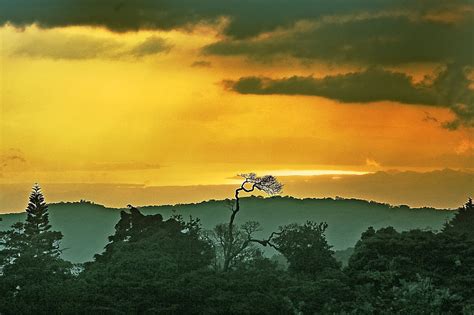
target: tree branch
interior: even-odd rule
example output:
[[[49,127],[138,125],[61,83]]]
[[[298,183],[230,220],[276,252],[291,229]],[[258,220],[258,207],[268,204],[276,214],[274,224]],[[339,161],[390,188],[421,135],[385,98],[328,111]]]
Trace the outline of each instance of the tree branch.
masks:
[[[279,250],[279,249],[276,245],[271,242],[274,236],[276,235],[280,235],[283,233],[281,232],[272,232],[268,238],[264,240],[260,240],[251,238],[249,238],[248,242],[253,242],[261,244],[263,246],[269,246],[277,250]]]

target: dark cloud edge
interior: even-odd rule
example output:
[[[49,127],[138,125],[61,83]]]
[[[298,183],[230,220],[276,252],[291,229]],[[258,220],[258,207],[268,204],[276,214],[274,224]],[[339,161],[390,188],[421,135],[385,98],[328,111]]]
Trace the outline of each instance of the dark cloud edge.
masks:
[[[345,15],[350,14],[390,12],[406,12],[421,16],[433,11],[442,12],[473,5],[473,0],[453,0],[449,1],[435,0],[422,1],[406,0],[391,1],[369,0],[350,1],[340,0],[271,0],[253,1],[231,0],[202,0],[198,3],[194,0],[136,0],[132,1],[116,0],[46,0],[42,1],[30,0],[0,0],[0,25],[7,23],[20,27],[33,24],[37,24],[45,28],[69,26],[93,26],[103,27],[116,32],[136,31],[146,29],[168,30],[179,28],[184,28],[201,23],[216,23],[223,17],[229,18],[229,22],[223,31],[225,35],[234,38],[250,38],[266,32],[270,32],[279,28],[287,28],[302,20],[315,20],[325,16]]]
[[[411,77],[405,73],[390,71],[375,67],[370,67],[363,71],[317,78],[310,76],[295,76],[276,79],[259,76],[242,77],[236,80],[227,80],[221,81],[225,89],[241,94],[270,95],[299,95],[323,97],[345,103],[370,103],[380,101],[391,101],[411,105],[423,105],[449,108],[457,117],[452,121],[443,123],[442,127],[453,130],[463,127],[474,128],[474,92],[469,86],[471,82],[468,78],[464,67],[457,64],[449,64],[446,68],[439,71],[434,78],[427,77],[422,82],[414,83]]]

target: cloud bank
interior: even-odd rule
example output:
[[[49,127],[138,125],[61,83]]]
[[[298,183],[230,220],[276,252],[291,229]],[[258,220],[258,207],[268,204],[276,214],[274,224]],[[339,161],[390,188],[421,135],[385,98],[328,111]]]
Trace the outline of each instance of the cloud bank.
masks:
[[[473,92],[474,44],[474,0],[399,0],[391,1],[369,0],[348,1],[344,0],[202,0],[139,0],[132,1],[116,0],[45,0],[40,2],[33,0],[1,0],[0,23],[23,27],[33,24],[43,28],[74,26],[104,27],[114,32],[124,32],[144,30],[191,30],[197,25],[210,24],[220,33],[217,41],[202,48],[204,54],[210,56],[239,56],[268,64],[284,62],[289,58],[304,62],[318,62],[331,65],[354,65],[366,71],[338,76],[329,76],[321,79],[297,76],[280,79],[263,78],[257,75],[226,83],[234,91],[245,94],[317,95],[345,102],[372,102],[382,100],[446,107],[454,113],[456,119],[443,125],[447,128],[472,127],[474,117]],[[110,50],[119,50],[116,42],[102,42],[81,39],[77,49],[53,43],[46,49],[28,47],[18,50],[18,54],[55,58],[78,59],[95,58],[100,55],[116,56]],[[400,68],[404,65],[424,65],[429,64],[447,68],[430,81],[415,84],[407,73],[384,70],[390,67]],[[140,44],[120,53],[138,58],[167,51],[171,47],[160,38],[152,37]],[[207,63],[196,63],[192,66],[207,66]]]
[[[265,32],[269,32],[279,28],[289,27],[302,20],[316,20],[328,16],[368,13],[391,12],[403,12],[427,18],[439,16],[440,12],[456,12],[472,5],[472,0],[453,0],[448,2],[439,0],[422,1],[412,0],[385,1],[373,0],[346,1],[342,0],[266,0],[257,1],[241,0],[202,0],[198,2],[191,0],[137,0],[133,1],[115,0],[45,0],[40,2],[33,0],[2,0],[2,9],[0,15],[0,24],[9,23],[19,26],[24,26],[36,23],[44,27],[58,27],[75,25],[101,26],[117,32],[132,31],[143,29],[155,29],[166,30],[183,27],[202,22],[214,22],[223,17],[227,17],[229,22],[224,31],[227,36],[238,38],[249,38]]]
[[[305,95],[326,97],[345,103],[367,103],[381,101],[390,101],[408,104],[416,104],[446,107],[452,110],[458,116],[454,121],[447,123],[445,127],[454,129],[462,125],[469,127],[474,127],[474,91],[469,86],[470,82],[464,68],[451,63],[432,80],[428,78],[419,83],[414,83],[411,77],[403,73],[374,68],[370,68],[365,71],[317,78],[310,76],[295,76],[279,79],[273,79],[266,77],[243,77],[235,81],[228,80],[223,82],[227,88],[241,94],[252,94],[267,95],[271,94],[290,95]]]

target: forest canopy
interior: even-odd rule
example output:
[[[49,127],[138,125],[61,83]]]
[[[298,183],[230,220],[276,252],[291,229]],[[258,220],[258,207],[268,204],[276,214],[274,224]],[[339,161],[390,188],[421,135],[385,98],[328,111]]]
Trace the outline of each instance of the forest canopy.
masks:
[[[254,174],[244,174],[242,183],[229,206],[229,221],[216,226],[213,230],[204,230],[198,218],[185,219],[177,213],[166,219],[161,214],[145,215],[138,209],[130,205],[128,211],[122,211],[114,232],[104,250],[86,264],[73,264],[60,257],[62,232],[53,231],[49,222],[48,207],[39,186],[35,185],[30,196],[25,220],[0,233],[0,314],[7,314],[209,314],[457,314],[471,314],[474,310],[474,209],[471,198],[439,232],[428,230],[414,230],[399,232],[391,227],[377,229],[369,228],[362,234],[345,266],[335,259],[333,248],[327,241],[325,233],[328,226],[325,222],[290,223],[262,238],[255,234],[260,228],[260,223],[253,221],[238,225],[234,220],[241,210],[238,194],[256,189],[270,194],[279,192],[282,188],[275,177],[258,177]],[[269,258],[261,250],[266,247],[273,247],[279,254]]]

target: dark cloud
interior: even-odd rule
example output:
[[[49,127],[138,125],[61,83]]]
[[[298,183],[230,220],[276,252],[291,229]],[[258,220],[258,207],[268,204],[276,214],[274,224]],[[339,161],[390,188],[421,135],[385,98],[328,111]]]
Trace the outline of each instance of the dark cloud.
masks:
[[[280,79],[273,79],[261,77],[244,77],[235,82],[225,82],[233,90],[242,94],[274,94],[297,95],[310,95],[326,97],[343,102],[371,102],[387,100],[415,104],[428,104],[432,105],[436,104],[436,94],[430,89],[421,84],[413,84],[410,77],[402,73],[398,73],[372,68],[362,72],[331,76],[327,76],[320,79],[311,76],[305,77],[296,76]]]
[[[473,82],[469,79],[471,76],[473,68],[468,68],[457,65],[451,65],[444,71],[440,73],[433,83],[433,87],[438,93],[444,104],[447,104],[451,110],[457,117],[455,120],[444,124],[444,127],[454,130],[461,126],[474,127],[474,89],[470,88]]]
[[[469,11],[469,16],[457,23],[440,23],[424,20],[414,20],[408,16],[384,16],[343,21],[334,20],[305,29],[279,33],[259,39],[247,39],[241,40],[227,39],[210,45],[204,48],[204,53],[212,55],[240,55],[267,62],[272,58],[288,56],[304,60],[318,60],[337,63],[380,64],[393,65],[407,63],[434,62],[444,63],[453,61],[464,64],[474,64],[474,46],[471,41],[474,36],[474,15]]]
[[[35,23],[43,28],[77,25],[105,27],[116,32],[136,31],[146,29],[156,30],[189,29],[200,23],[217,23],[226,20],[222,40],[204,48],[204,53],[212,55],[239,55],[267,62],[290,57],[305,61],[319,61],[331,64],[356,64],[370,70],[360,73],[316,79],[311,77],[295,77],[277,80],[256,77],[244,78],[232,83],[232,88],[240,93],[320,95],[346,102],[370,102],[380,100],[388,100],[412,104],[422,104],[449,107],[458,119],[443,125],[450,129],[473,125],[474,115],[471,84],[465,75],[466,67],[474,67],[474,0],[396,0],[392,1],[372,0],[349,1],[345,0],[142,0],[129,1],[123,0],[0,0],[0,24],[10,23],[20,28]],[[87,52],[83,49],[75,51],[68,47],[53,47],[46,53],[39,48],[31,47],[18,53],[57,58],[94,58],[98,56],[130,56],[141,57],[165,51],[170,48],[165,41],[152,37],[137,46],[111,54],[105,52],[104,44],[98,43]],[[448,70],[441,73],[430,83],[413,84],[410,77],[404,74],[378,70],[386,65],[417,64],[421,63],[449,64]]]
[[[215,22],[222,17],[227,17],[230,21],[225,30],[226,35],[236,38],[246,38],[277,29],[290,27],[300,20],[315,20],[325,16],[384,12],[388,11],[397,12],[401,11],[423,16],[431,12],[442,12],[472,4],[472,0],[453,0],[449,1],[435,0],[424,1],[418,0],[403,0],[391,1],[369,0],[348,1],[344,0],[220,0],[138,0],[131,1],[121,0],[46,0],[42,1],[32,0],[0,0],[1,5],[0,16],[0,23],[11,23],[18,26],[23,26],[36,23],[44,27],[51,27],[77,25],[102,26],[118,32],[146,29],[158,29],[167,30],[175,28],[180,28],[202,22]]]
[[[404,73],[395,72],[374,68],[370,68],[362,72],[344,74],[320,78],[295,76],[281,79],[274,79],[263,77],[243,77],[236,81],[224,81],[225,87],[241,94],[259,94],[308,95],[325,97],[347,103],[364,103],[380,101],[393,101],[408,104],[418,104],[447,107],[457,116],[455,120],[444,125],[450,129],[455,129],[461,126],[474,127],[474,90],[469,88],[470,81],[467,77],[467,68],[451,63],[447,68],[439,72],[435,79],[427,78],[419,83],[413,83],[412,78]]]
[[[164,52],[168,52],[171,48],[171,46],[165,39],[154,36],[151,36],[141,43],[136,46],[127,53],[137,57],[142,57],[155,54]]]
[[[190,27],[199,23],[215,23],[225,17],[229,20],[223,31],[227,38],[204,48],[204,53],[216,55],[241,55],[265,61],[277,56],[289,56],[305,60],[321,60],[327,62],[353,62],[365,64],[392,64],[426,62],[474,64],[474,46],[471,41],[474,36],[474,0],[401,0],[391,1],[369,0],[348,1],[344,0],[202,0],[198,3],[194,0],[137,0],[133,1],[117,0],[46,0],[39,2],[35,0],[1,0],[0,24],[9,23],[20,27],[36,23],[42,27],[51,27],[77,25],[100,26],[119,32],[146,29],[166,30]],[[151,40],[136,50],[138,54],[159,50],[164,47],[159,41]],[[307,21],[312,27],[300,28],[296,26],[299,21]],[[261,38],[256,35],[279,30]]]

